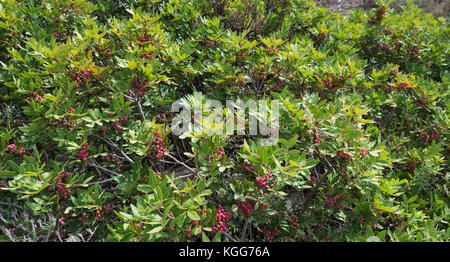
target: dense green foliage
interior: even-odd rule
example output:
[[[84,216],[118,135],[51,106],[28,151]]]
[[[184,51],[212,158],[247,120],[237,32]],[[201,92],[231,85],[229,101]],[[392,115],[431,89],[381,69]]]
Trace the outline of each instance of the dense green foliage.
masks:
[[[0,241],[54,241],[71,239],[95,241],[445,241],[449,239],[449,100],[449,30],[446,18],[437,19],[411,5],[399,12],[390,9],[388,1],[379,1],[379,7],[369,11],[354,10],[347,16],[331,12],[307,0],[130,0],[126,1],[50,0],[0,0]],[[205,132],[190,132],[180,138],[171,133],[171,103],[181,98],[188,104],[201,104],[207,99],[225,100],[276,99],[281,100],[278,144],[262,147],[258,135],[209,135]]]

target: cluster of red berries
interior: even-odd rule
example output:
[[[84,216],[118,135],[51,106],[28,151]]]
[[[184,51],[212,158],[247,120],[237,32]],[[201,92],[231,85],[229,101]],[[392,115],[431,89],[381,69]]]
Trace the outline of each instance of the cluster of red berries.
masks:
[[[352,160],[352,156],[348,153],[345,152],[341,150],[341,152],[340,150],[337,154],[337,158],[340,159],[345,159],[349,161],[350,161]]]
[[[312,175],[310,179],[307,183],[307,184],[312,185],[316,184],[317,180],[317,178],[313,176]]]
[[[333,206],[339,209],[342,209],[343,207],[342,205],[338,203],[338,202],[340,198],[345,196],[345,193],[341,193],[336,195],[333,197],[332,198],[328,192],[326,195],[327,196],[327,200],[325,202],[326,205],[329,206]]]
[[[413,59],[417,59],[417,57],[420,53],[420,50],[418,46],[414,46],[412,49],[408,49],[407,52]]]
[[[258,202],[258,204],[263,210],[268,208],[268,205],[266,204],[260,203],[262,202]]]
[[[83,13],[83,10],[79,9],[72,4],[66,9],[62,8],[59,8],[59,11],[64,15],[66,15],[73,12],[80,14]]]
[[[225,153],[225,152],[223,148],[222,147],[218,147],[219,152],[217,153],[216,154],[216,158],[219,159],[226,154]]]
[[[420,137],[422,139],[427,141],[434,140],[438,139],[439,138],[439,134],[434,130],[429,135],[425,132],[421,132]]]
[[[236,54],[235,55],[235,61],[236,63],[241,61],[247,58],[247,54],[243,53],[244,52],[240,52]]]
[[[251,164],[247,164],[245,161],[243,164],[243,167],[246,171],[251,172],[253,171],[253,165]]]
[[[141,43],[148,42],[150,39],[150,35],[146,33],[142,36],[140,38],[139,36],[139,40]]]
[[[148,54],[143,54],[139,57],[142,57],[147,59],[151,59],[154,57],[152,55]]]
[[[261,179],[257,180],[256,181],[257,185],[261,188],[263,188],[266,184],[269,178],[272,178],[273,174],[272,176],[270,169],[267,174],[262,177]],[[270,185],[273,186],[273,184]]]
[[[87,151],[89,145],[88,143],[84,143],[82,146],[82,147],[79,151],[76,156],[81,160],[83,161],[87,161],[87,157],[89,157],[89,153]]]
[[[84,85],[85,81],[89,82],[93,81],[92,76],[93,78],[93,71],[89,69],[85,69],[87,70],[82,70],[81,72],[73,73],[71,73],[71,77],[73,81],[74,80],[78,83],[74,86],[77,88]]]
[[[126,117],[122,117],[117,121],[113,121],[111,124],[112,126],[115,130],[120,132],[123,131],[120,127],[122,124],[128,120]]]
[[[205,46],[208,48],[217,44],[219,44],[215,41],[208,40],[208,42],[207,40]]]
[[[396,76],[394,75],[398,75],[399,71],[399,69],[397,68],[390,70],[389,74],[390,72],[390,75]]]
[[[219,209],[217,211],[216,217],[218,221],[218,225],[215,226],[211,229],[213,229],[213,233],[215,233],[219,231],[226,231],[227,229],[227,227],[225,223],[231,220],[231,213],[224,211],[226,210],[219,205]]]
[[[286,214],[286,211],[277,211],[276,213],[268,216],[268,219],[271,221],[277,218],[278,218],[283,214],[287,215]]]
[[[366,150],[361,150],[360,153],[361,156],[366,156],[367,158],[368,155],[368,151]]]
[[[212,88],[216,89],[220,89],[218,88],[223,89],[225,88],[225,84],[221,83],[223,84],[217,85],[216,85]]]
[[[376,25],[374,24],[379,24],[384,17],[386,12],[386,7],[384,6],[380,6],[377,10],[375,16],[370,18],[368,22],[370,24]]]
[[[60,8],[59,10],[63,15],[67,15],[67,14],[72,12],[72,10],[70,9],[66,9]]]
[[[35,91],[33,92],[25,99],[29,101],[33,99],[38,101],[41,102],[46,100],[46,99],[42,97]]]
[[[313,141],[319,146],[320,146],[320,137],[316,135],[315,136]]]
[[[155,139],[155,146],[154,150],[156,151],[157,155],[156,154],[157,159],[162,159],[162,158],[164,154],[167,150],[166,146],[165,148],[165,143],[161,138],[161,134],[158,132],[154,132],[153,135]]]
[[[322,32],[317,36],[316,40],[317,38],[317,42],[321,42],[322,41],[327,37],[327,33],[323,32]]]
[[[380,50],[381,49],[386,52],[388,53],[392,53],[392,49],[390,45],[388,44],[380,44],[379,48],[380,46]]]
[[[235,89],[237,89],[241,86],[245,86],[246,84],[245,80],[243,79],[245,78],[240,77],[239,79],[236,77],[232,77],[231,80],[231,85],[234,86]]]
[[[108,213],[112,211],[112,208],[110,203],[108,203],[108,204],[104,206],[99,209],[96,210],[96,214],[95,219],[97,221],[102,220],[100,219],[104,216],[103,215]]]
[[[12,153],[16,153],[20,155],[26,154],[27,155],[31,157],[35,156],[33,152],[29,152],[23,148],[16,148],[18,147],[14,144],[10,144],[7,146],[7,150]]]
[[[265,80],[266,78],[266,76],[265,69],[263,68],[259,69],[256,69],[251,72],[251,74],[253,77],[253,79],[258,79]]]
[[[58,222],[63,226],[66,224],[66,220],[72,217],[73,211],[74,210],[68,210],[70,211],[66,213],[64,210],[65,210],[67,206],[63,204],[59,206],[59,213],[62,214],[59,219]]]
[[[385,30],[380,30],[382,34],[383,33],[385,35],[391,35],[392,33],[392,31],[388,29],[383,29]]]
[[[402,82],[400,83],[398,83],[394,88],[400,91],[405,90],[407,86],[408,88],[409,84],[410,83]]]
[[[62,199],[66,199],[71,193],[71,190],[66,188],[66,187],[67,186],[63,185],[58,184],[57,186],[56,184],[56,189],[58,193]]]
[[[123,163],[120,161],[119,157],[115,154],[110,154],[108,153],[107,155],[103,157],[103,160],[108,162],[112,162],[116,167],[117,169],[121,169],[123,167]]]
[[[145,82],[141,82],[138,78],[134,78],[131,83],[132,87],[134,88],[135,92],[136,95],[141,96],[146,88]]]
[[[289,222],[292,228],[298,228],[299,226],[298,217],[294,214],[293,214],[289,216],[288,219]]]
[[[334,85],[333,83],[333,79],[331,78],[325,78],[324,80],[323,78],[323,83],[325,87],[325,88],[330,89],[332,89]]]
[[[249,216],[254,209],[254,203],[246,199],[245,200],[243,203],[240,199],[237,199],[236,202],[238,207],[238,211],[240,211],[246,215]]]
[[[275,53],[273,52],[278,52],[278,48],[277,47],[271,48],[270,46],[267,50],[267,53],[270,54]]]
[[[103,54],[107,57],[111,57],[111,53],[110,55],[111,49],[106,47],[100,48],[99,46],[95,45],[94,47],[97,51],[97,52],[101,53],[105,53]]]
[[[71,121],[72,117],[68,115],[64,117],[65,123],[66,126],[68,130],[72,131],[73,129],[73,127]],[[67,113],[72,113],[76,110],[73,108],[69,108],[71,109],[67,110]]]
[[[278,227],[276,226],[273,231],[268,231],[264,233],[265,236],[268,242],[273,242],[273,241],[276,237],[278,235],[279,231]]]
[[[355,178],[354,175],[350,175],[346,172],[342,172],[338,175],[341,177],[345,180],[347,180]]]
[[[69,172],[61,172],[58,176],[56,180],[56,187],[55,185],[56,190],[61,198],[64,199],[65,199],[71,194],[71,190],[69,189],[64,185],[61,184],[64,183],[65,183],[67,179],[70,174]],[[52,191],[52,187],[50,185],[47,190]]]
[[[420,162],[417,160],[415,159],[412,159],[408,160],[405,164],[405,165],[409,173],[414,173],[415,169],[419,166]]]
[[[429,100],[428,99],[425,95],[421,94],[421,98],[417,98],[419,99],[414,102],[417,107],[423,107],[429,104]]]

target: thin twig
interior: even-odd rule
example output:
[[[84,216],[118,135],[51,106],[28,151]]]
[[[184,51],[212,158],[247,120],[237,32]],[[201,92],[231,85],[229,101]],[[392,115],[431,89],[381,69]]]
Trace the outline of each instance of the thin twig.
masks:
[[[122,95],[125,99],[133,102],[135,101],[132,97],[125,94],[122,94]],[[114,90],[110,87],[104,84],[100,83],[100,84],[102,87],[107,89],[113,92],[117,92]]]
[[[182,165],[192,172],[192,173],[196,174],[194,173],[198,173],[195,170],[188,166],[184,163],[180,161],[171,155],[169,154],[170,155],[166,155],[177,163]]]
[[[125,177],[124,175],[120,174],[103,167],[99,165],[98,165],[92,161],[88,162],[88,164],[91,168],[92,167],[96,168],[105,172],[113,175],[119,177]]]
[[[241,239],[241,241],[245,241],[245,238],[247,229],[249,222],[249,218],[247,218],[244,225],[242,234]]]
[[[299,212],[303,212],[306,207],[308,203],[312,198],[314,196],[318,189],[321,185],[326,179],[329,176],[327,175],[329,174],[325,173],[322,178],[318,181],[317,185],[310,191],[306,197],[303,202],[303,204]],[[316,175],[317,173],[317,172],[315,168],[314,168]]]
[[[91,186],[97,184],[102,184],[107,183],[112,181],[116,181],[115,180],[114,178],[111,178],[103,180],[99,181],[91,182],[86,185]]]
[[[114,149],[120,153],[129,163],[135,163],[119,146],[110,140],[108,139],[106,139],[95,134],[90,134],[96,137],[109,145]]]
[[[98,226],[92,231],[91,232],[88,228],[88,232],[92,235],[86,240],[88,242],[92,237],[95,233],[98,227]]]
[[[222,231],[222,234],[226,237],[233,242],[239,242],[227,233],[224,231]]]
[[[138,110],[139,113],[142,121],[145,121],[146,120],[145,115],[142,108],[140,101],[140,99],[136,99],[136,102]]]

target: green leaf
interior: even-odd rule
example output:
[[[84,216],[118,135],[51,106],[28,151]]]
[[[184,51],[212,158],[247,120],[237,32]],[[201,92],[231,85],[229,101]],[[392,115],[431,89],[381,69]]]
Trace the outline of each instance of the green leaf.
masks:
[[[417,200],[418,196],[416,196],[418,195],[414,196],[408,199],[407,203],[409,204],[412,203]]]
[[[147,233],[151,234],[154,234],[159,232],[164,228],[161,226],[159,226],[152,229],[152,230]]]
[[[200,216],[197,213],[197,212],[190,210],[187,213],[188,217],[193,220],[197,221],[200,220]]]
[[[367,242],[380,242],[382,241],[378,238],[380,237],[374,236],[369,237],[367,238]]]
[[[45,93],[44,98],[51,101],[56,102],[58,101],[57,97],[54,96],[50,94],[46,94]]]
[[[153,191],[153,188],[149,185],[145,184],[141,184],[137,186],[137,190],[144,193],[149,193]]]
[[[128,68],[132,70],[136,68],[137,66],[136,62],[134,61],[129,61],[128,64]]]
[[[204,232],[202,234],[202,241],[205,242],[211,242]]]
[[[222,231],[218,231],[214,237],[213,240],[213,242],[221,242],[221,239]]]

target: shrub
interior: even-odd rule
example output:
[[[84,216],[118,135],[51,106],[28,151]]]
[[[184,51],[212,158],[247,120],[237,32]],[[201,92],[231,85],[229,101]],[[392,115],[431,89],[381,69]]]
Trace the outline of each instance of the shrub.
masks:
[[[390,8],[388,1],[379,1],[378,7],[370,11],[354,10],[347,16],[329,11],[308,0],[265,1],[255,0],[232,0],[128,1],[118,6],[109,1],[24,1],[6,0],[0,2],[0,113],[0,204],[13,203],[18,211],[0,212],[2,223],[0,239],[7,241],[340,241],[447,241],[450,236],[448,225],[448,137],[449,63],[447,19],[434,17],[413,6],[398,11]],[[189,129],[181,137],[173,134],[171,124],[176,116],[170,109],[175,100],[190,106],[206,106],[207,99],[240,101],[261,100],[268,101],[260,118],[274,115],[274,100],[279,100],[279,125],[269,127],[279,132],[278,143],[263,146],[263,136],[254,136],[248,132],[218,135],[205,128],[201,130]],[[206,118],[223,111],[204,112]],[[214,128],[223,128],[225,124],[219,121]]]

